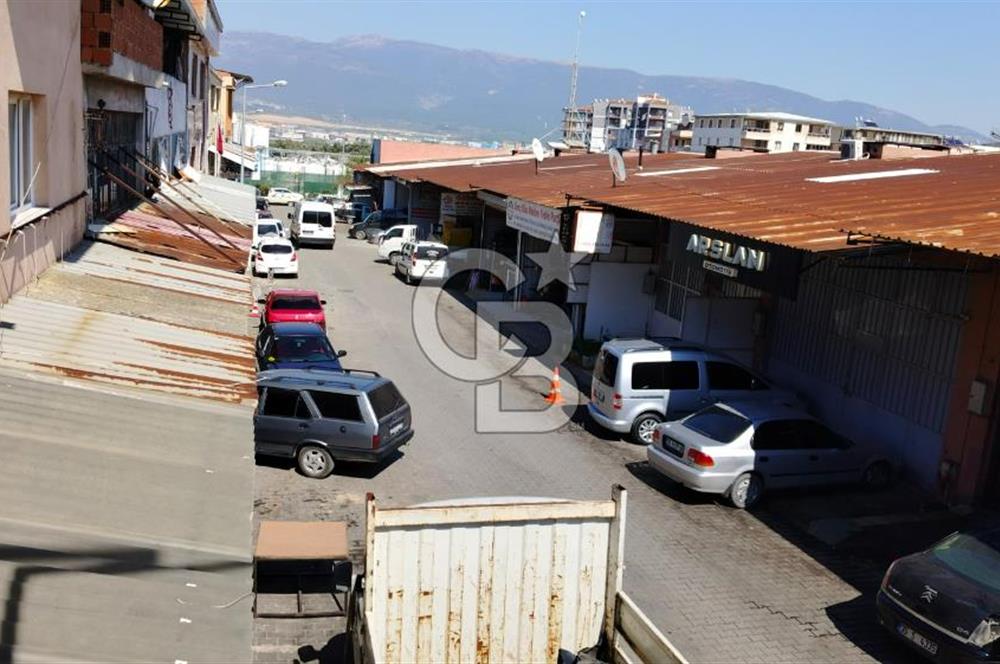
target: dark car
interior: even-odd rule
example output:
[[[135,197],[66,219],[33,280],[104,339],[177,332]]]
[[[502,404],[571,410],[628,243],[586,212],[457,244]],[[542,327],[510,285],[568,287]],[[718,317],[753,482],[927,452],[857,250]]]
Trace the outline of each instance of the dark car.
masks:
[[[910,646],[931,660],[945,662],[1000,662],[1000,527],[973,533],[954,533],[925,551],[898,559],[888,569],[877,597],[878,616],[881,624]]]
[[[408,209],[388,209],[374,211],[366,215],[363,220],[352,224],[348,230],[349,236],[363,240],[396,225],[408,223]]]
[[[267,199],[261,196],[256,196],[256,212],[258,218],[273,218]]]
[[[374,372],[346,370],[342,373],[293,370],[264,371],[258,378],[258,407],[254,417],[255,449],[258,454],[296,459],[300,473],[320,480],[333,471],[335,459],[375,463],[383,460],[412,438],[410,406],[392,382]]]
[[[341,371],[342,367],[339,359],[345,355],[347,351],[335,351],[322,327],[315,323],[274,323],[263,327],[257,338],[256,345],[257,366],[260,371],[272,369],[306,369],[310,368]]]

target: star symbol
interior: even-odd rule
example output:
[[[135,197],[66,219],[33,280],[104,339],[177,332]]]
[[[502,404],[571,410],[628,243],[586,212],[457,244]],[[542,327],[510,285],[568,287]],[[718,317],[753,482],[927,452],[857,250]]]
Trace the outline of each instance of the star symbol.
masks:
[[[536,288],[540,290],[550,282],[559,281],[567,285],[570,290],[575,290],[575,284],[572,274],[572,268],[587,256],[583,253],[567,253],[562,247],[559,241],[558,235],[554,235],[546,252],[530,253],[525,255],[542,269]]]

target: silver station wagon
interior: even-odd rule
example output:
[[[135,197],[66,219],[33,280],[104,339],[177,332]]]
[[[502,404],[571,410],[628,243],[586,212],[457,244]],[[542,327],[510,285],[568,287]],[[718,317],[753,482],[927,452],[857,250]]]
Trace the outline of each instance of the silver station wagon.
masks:
[[[696,491],[725,495],[737,508],[748,508],[759,500],[765,489],[772,489],[860,482],[872,488],[879,488],[889,483],[893,468],[886,458],[873,454],[865,447],[836,434],[811,416],[797,408],[760,402],[731,402],[712,405],[681,420],[658,425],[654,431],[653,442],[647,449],[648,462],[660,473]]]

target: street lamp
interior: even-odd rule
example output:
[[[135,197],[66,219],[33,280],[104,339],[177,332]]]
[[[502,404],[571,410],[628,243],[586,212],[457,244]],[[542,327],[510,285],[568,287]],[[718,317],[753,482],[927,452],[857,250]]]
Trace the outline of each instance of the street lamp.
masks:
[[[245,130],[246,118],[245,114],[246,104],[246,90],[256,88],[281,87],[287,86],[287,81],[282,79],[263,84],[242,85],[238,87],[243,90],[241,115],[240,138],[240,183],[244,183],[245,155]]]

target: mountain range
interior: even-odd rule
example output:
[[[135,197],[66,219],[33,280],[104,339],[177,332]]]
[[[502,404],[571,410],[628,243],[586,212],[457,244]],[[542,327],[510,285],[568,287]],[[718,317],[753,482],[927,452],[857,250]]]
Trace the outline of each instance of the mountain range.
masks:
[[[224,35],[221,55],[214,62],[220,68],[252,75],[257,82],[287,79],[287,88],[253,90],[251,108],[265,107],[285,113],[360,124],[439,133],[458,138],[485,140],[526,139],[549,132],[561,122],[561,109],[567,104],[569,69],[566,64],[473,50],[460,50],[415,41],[395,40],[373,35],[346,37],[327,43],[262,32],[231,32]],[[645,75],[631,70],[581,66],[578,98],[581,103],[601,97],[628,97],[655,92],[702,113],[780,110],[824,119],[851,126],[859,116],[885,127],[942,133],[972,140],[985,139],[978,131],[955,125],[928,125],[907,114],[858,101],[844,100],[830,101],[782,87],[744,80],[673,75]]]

